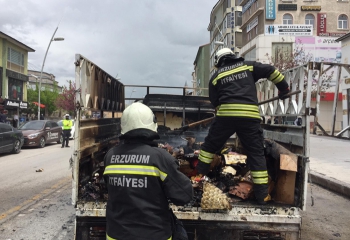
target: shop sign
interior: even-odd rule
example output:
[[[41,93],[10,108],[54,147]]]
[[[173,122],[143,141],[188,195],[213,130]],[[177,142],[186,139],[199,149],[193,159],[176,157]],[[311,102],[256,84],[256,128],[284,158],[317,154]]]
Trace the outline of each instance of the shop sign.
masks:
[[[247,32],[251,31],[254,27],[258,25],[258,17],[254,18],[247,26]]]
[[[336,37],[338,38],[343,36],[347,33],[328,32],[324,32],[326,33],[320,33],[319,36],[322,37]]]
[[[327,22],[326,14],[324,13],[318,13],[317,16],[317,36],[324,36],[320,34],[323,34],[327,32],[326,28]]]
[[[276,18],[276,12],[275,8],[276,8],[275,0],[266,0],[266,16],[265,16],[267,20],[275,20]]]
[[[265,25],[265,35],[284,35],[303,36],[312,36],[313,34],[313,26],[311,25],[305,25],[299,24],[301,25],[295,24],[289,24],[287,25]]]
[[[321,10],[321,6],[301,6],[301,11],[320,11]]]
[[[27,109],[28,105],[28,103],[26,102],[20,101],[19,106],[21,109]]]
[[[4,102],[6,103],[3,105],[7,106],[14,107],[19,107],[19,103],[15,101],[8,100]]]
[[[278,10],[281,11],[297,11],[297,4],[278,4]]]
[[[29,77],[20,73],[16,72],[6,69],[6,76],[12,78],[17,79],[23,81],[29,81]]]
[[[234,11],[232,11],[231,14],[231,28],[233,29],[235,26],[235,21],[234,23],[235,19]]]
[[[4,102],[4,106],[10,107],[14,107],[23,109],[27,109],[28,105],[28,103],[23,101],[9,100],[5,100]]]
[[[258,0],[249,0],[242,8],[242,14],[246,12],[251,6],[253,3],[257,1]]]

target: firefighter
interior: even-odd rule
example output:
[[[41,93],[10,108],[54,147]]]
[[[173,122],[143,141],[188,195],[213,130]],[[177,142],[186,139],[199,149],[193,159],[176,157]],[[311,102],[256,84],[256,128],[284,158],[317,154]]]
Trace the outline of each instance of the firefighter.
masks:
[[[244,58],[237,58],[229,48],[223,48],[216,53],[214,65],[217,69],[209,82],[209,97],[211,102],[217,111],[216,117],[210,128],[199,155],[199,162],[196,168],[199,174],[205,175],[209,172],[210,164],[213,160],[214,154],[222,148],[229,137],[236,133],[247,153],[247,163],[251,173],[254,184],[253,188],[257,202],[262,205],[271,200],[268,190],[268,176],[265,157],[264,155],[263,132],[260,126],[261,118],[259,112],[257,94],[255,84],[259,79],[266,78],[274,83],[279,91],[278,97],[284,100],[289,92],[289,86],[280,72],[272,66],[253,61],[245,61]]]
[[[69,147],[69,138],[71,134],[71,129],[73,124],[71,120],[70,119],[70,115],[66,113],[65,118],[63,121],[63,133],[62,131],[63,139],[61,148],[68,147]]]
[[[176,205],[184,205],[190,202],[193,198],[193,189],[189,178],[179,171],[179,165],[175,158],[170,155],[165,149],[159,148],[155,140],[160,138],[157,132],[157,122],[155,116],[150,108],[142,103],[136,102],[127,107],[124,111],[121,118],[121,144],[110,149],[105,156],[104,161],[105,167],[104,174],[104,178],[107,185],[108,197],[106,212],[107,228],[107,239],[130,240],[139,240],[156,239],[163,240],[172,238],[173,220],[172,214],[169,210],[169,200]]]
[[[194,153],[195,150],[199,150],[200,148],[199,144],[196,143],[196,138],[194,133],[192,132],[186,132],[185,131],[184,136],[187,142],[186,145],[181,146],[183,149],[184,150],[184,154],[189,154]]]

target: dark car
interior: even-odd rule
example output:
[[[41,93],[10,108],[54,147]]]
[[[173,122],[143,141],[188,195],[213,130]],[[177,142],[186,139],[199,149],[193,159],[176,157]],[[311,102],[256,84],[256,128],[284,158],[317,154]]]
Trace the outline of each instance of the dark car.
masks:
[[[24,141],[24,138],[22,132],[14,128],[10,125],[5,123],[0,123],[0,153],[6,153],[10,152],[12,153],[16,153],[16,154],[20,152]]]
[[[42,148],[45,147],[46,143],[51,143],[53,142],[62,143],[63,139],[62,138],[62,129],[57,123],[57,122],[49,120],[34,120],[36,121],[31,121],[27,122],[18,128],[22,131],[24,138],[24,142],[23,146],[38,146]]]

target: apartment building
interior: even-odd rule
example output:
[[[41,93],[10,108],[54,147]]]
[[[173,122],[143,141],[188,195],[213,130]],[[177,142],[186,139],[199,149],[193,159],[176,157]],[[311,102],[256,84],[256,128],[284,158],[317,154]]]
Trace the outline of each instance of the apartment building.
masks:
[[[277,49],[282,47],[287,51],[292,51],[297,38],[301,39],[309,37],[309,41],[324,41],[324,38],[328,38],[334,42],[333,40],[346,34],[349,30],[350,2],[347,0],[260,0],[237,0],[236,4],[242,7],[242,40],[244,44],[239,53],[247,60],[257,60],[267,63],[272,60],[270,57],[275,55]]]
[[[192,81],[193,95],[200,96],[208,96],[208,84],[210,72],[209,69],[210,49],[210,44],[206,44],[199,47],[197,53],[194,63],[194,71],[192,74]]]
[[[22,109],[27,109],[28,105],[27,100],[27,86],[28,78],[27,74],[28,58],[28,52],[34,52],[35,50],[26,45],[14,38],[0,31],[0,101],[0,110],[4,110],[10,120],[14,115],[19,115]]]
[[[54,89],[58,92],[61,93],[63,88],[64,87],[62,87],[58,85],[58,81],[55,80],[55,75],[54,75],[50,73],[43,72],[42,74],[41,83],[41,89],[42,91],[47,89],[48,90],[53,91]],[[29,80],[28,85],[28,89],[32,89],[35,90],[37,85],[39,85],[40,77],[41,72],[39,71],[32,70],[28,70],[28,74]]]
[[[208,28],[207,28],[210,33],[210,48],[209,46],[210,54],[209,68],[210,70],[210,77],[215,71],[214,65],[215,57],[215,53],[219,50],[225,47],[229,48],[238,55],[242,46],[242,32],[241,28],[242,20],[242,7],[236,5],[237,0],[219,0],[215,5],[212,10],[210,16],[210,22]]]

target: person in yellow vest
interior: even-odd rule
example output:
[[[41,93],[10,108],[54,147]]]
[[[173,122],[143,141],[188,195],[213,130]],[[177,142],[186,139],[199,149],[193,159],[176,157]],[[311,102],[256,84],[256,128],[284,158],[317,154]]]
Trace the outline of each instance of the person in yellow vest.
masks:
[[[66,113],[65,118],[63,121],[63,139],[61,148],[64,148],[64,146],[69,147],[68,142],[69,144],[69,138],[71,133],[71,129],[73,124],[68,113],[67,115]]]

